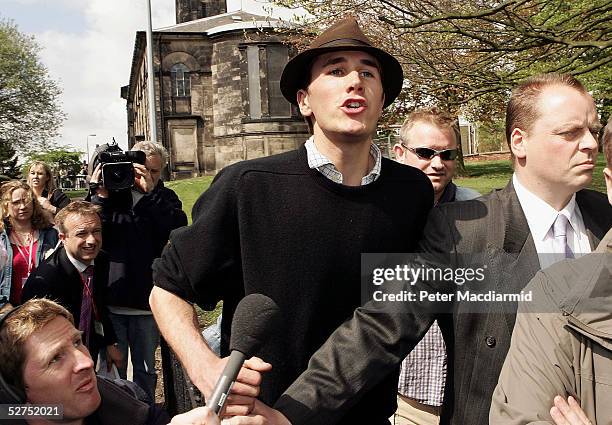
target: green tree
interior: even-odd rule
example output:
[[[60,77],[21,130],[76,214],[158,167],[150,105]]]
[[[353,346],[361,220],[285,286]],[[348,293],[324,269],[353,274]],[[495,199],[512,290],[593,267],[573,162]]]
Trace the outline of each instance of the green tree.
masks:
[[[0,176],[3,176],[9,179],[14,179],[19,177],[21,173],[17,164],[18,159],[15,151],[9,144],[3,141],[0,141]]]
[[[51,146],[51,141],[56,135],[65,117],[60,107],[59,96],[61,91],[57,84],[49,77],[47,69],[40,61],[38,55],[40,48],[33,37],[21,33],[12,21],[0,18],[0,142],[8,144],[18,151],[41,150]]]
[[[460,2],[448,0],[274,0],[279,4],[291,7],[304,7],[314,18],[301,21],[301,25],[307,32],[315,33],[335,19],[356,12],[363,28],[378,44],[391,53],[402,63],[405,73],[405,88],[395,110],[390,112],[391,119],[406,109],[433,104],[453,112],[460,111],[475,119],[484,120],[500,116],[512,87],[529,76],[546,72],[569,73],[579,77],[593,93],[603,115],[610,115],[612,93],[612,0],[468,0]]]
[[[334,21],[347,15],[356,15],[363,29],[376,44],[395,56],[403,66],[405,79],[401,95],[392,106],[385,111],[381,124],[399,124],[407,112],[416,108],[434,105],[455,115],[463,114],[473,121],[493,124],[501,118],[512,88],[519,82],[532,75],[549,72],[569,73],[578,77],[593,94],[602,117],[608,117],[612,109],[612,0],[467,0],[459,2],[452,0],[271,0],[286,7],[303,7],[312,16],[297,20],[297,29],[306,35],[315,35]],[[309,37],[297,36],[297,49],[307,46]],[[462,174],[464,160],[460,154],[457,173]]]
[[[28,160],[23,169],[24,176],[28,172],[30,163],[37,160],[44,162],[50,166],[55,177],[68,176],[79,174],[82,164],[81,158],[83,153],[75,150],[69,146],[68,147],[58,148],[54,148],[42,153],[30,153],[28,156]]]

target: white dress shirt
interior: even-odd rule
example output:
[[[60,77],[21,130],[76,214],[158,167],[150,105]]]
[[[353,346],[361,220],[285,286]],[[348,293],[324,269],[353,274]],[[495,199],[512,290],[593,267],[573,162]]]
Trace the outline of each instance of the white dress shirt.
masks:
[[[591,252],[591,248],[581,212],[576,203],[576,195],[574,194],[562,210],[558,211],[526,188],[520,182],[515,173],[512,178],[515,191],[527,220],[538,254],[540,265],[543,270],[561,259],[558,254],[565,254],[561,252],[555,252],[553,232],[552,227],[558,215],[563,214],[568,220],[571,227],[568,231],[567,243],[576,258]]]
[[[73,265],[79,272],[80,274],[84,274],[83,273],[88,266],[93,265],[94,265],[95,261],[96,260],[92,260],[89,264],[86,264],[75,258],[66,250],[66,254],[69,260]]]

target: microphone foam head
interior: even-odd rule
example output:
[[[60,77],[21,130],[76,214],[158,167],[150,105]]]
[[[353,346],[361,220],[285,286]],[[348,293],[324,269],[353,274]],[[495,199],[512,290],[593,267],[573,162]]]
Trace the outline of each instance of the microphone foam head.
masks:
[[[270,298],[262,294],[251,294],[244,297],[238,304],[234,314],[231,329],[230,350],[237,350],[250,357],[259,350],[269,336],[275,334],[282,324],[280,310],[276,303]]]

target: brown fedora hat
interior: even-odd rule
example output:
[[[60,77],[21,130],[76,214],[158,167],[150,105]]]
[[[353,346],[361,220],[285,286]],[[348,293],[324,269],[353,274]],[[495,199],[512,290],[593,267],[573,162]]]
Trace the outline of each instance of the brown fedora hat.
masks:
[[[390,105],[401,92],[403,81],[403,71],[401,66],[395,58],[381,49],[374,47],[362,31],[354,17],[348,17],[337,22],[327,29],[314,40],[306,50],[298,54],[287,63],[282,74],[280,84],[281,92],[290,103],[297,105],[297,91],[305,88],[309,82],[312,61],[318,56],[324,53],[341,50],[355,50],[367,52],[376,58],[380,62],[382,73],[382,81],[385,98],[384,107]]]

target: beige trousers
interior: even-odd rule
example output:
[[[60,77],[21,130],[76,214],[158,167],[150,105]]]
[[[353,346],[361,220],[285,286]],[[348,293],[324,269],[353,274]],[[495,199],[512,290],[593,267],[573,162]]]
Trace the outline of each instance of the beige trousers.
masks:
[[[395,425],[439,425],[440,421],[440,407],[426,405],[418,402],[410,398],[405,397],[399,393],[397,399],[398,407],[396,412],[390,422]]]

